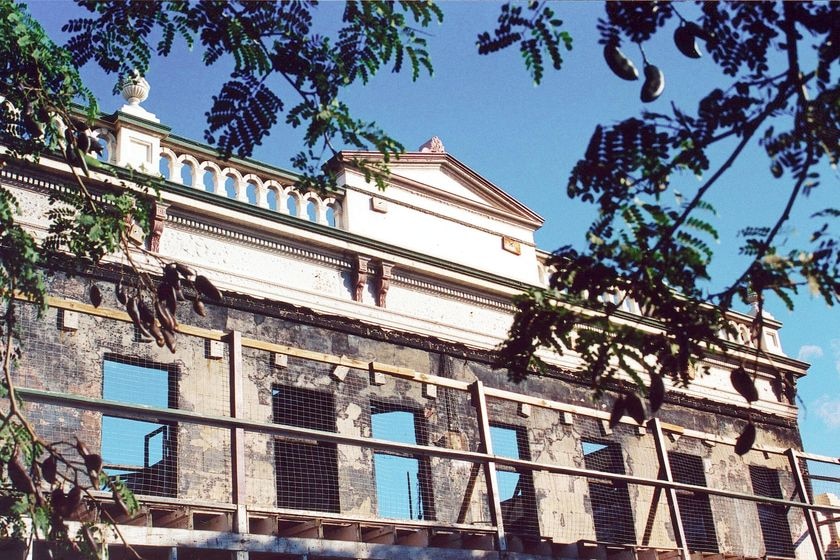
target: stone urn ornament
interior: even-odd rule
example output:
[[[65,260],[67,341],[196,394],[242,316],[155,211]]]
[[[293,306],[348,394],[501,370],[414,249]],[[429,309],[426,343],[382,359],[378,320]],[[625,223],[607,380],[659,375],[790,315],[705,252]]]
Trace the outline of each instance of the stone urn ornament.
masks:
[[[148,81],[136,70],[132,70],[130,74],[123,76],[120,80],[118,85],[124,98],[130,106],[139,106],[139,104],[148,98],[150,89]]]

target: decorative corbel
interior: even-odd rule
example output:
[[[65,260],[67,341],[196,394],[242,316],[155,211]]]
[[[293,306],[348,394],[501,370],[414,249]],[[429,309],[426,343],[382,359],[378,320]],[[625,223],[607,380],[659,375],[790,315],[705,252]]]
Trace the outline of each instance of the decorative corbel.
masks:
[[[354,286],[353,297],[354,301],[361,302],[363,298],[364,291],[366,286],[368,273],[368,264],[370,260],[368,257],[357,255],[354,264]]]
[[[169,205],[159,202],[155,202],[154,207],[154,214],[152,222],[152,230],[149,239],[149,250],[153,252],[159,252],[160,239],[164,230],[165,224],[167,217],[167,212]]]
[[[376,304],[379,307],[386,307],[386,297],[390,286],[390,282],[392,275],[393,263],[388,263],[380,260],[377,264],[377,277]]]

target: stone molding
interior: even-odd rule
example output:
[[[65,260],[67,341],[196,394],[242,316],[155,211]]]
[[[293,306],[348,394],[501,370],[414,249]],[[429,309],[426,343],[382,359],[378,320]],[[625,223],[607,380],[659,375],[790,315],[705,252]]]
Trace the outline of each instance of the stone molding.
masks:
[[[157,201],[154,204],[154,213],[152,219],[152,230],[149,239],[149,250],[156,253],[159,252],[160,242],[165,226],[167,219],[167,211],[170,205]]]

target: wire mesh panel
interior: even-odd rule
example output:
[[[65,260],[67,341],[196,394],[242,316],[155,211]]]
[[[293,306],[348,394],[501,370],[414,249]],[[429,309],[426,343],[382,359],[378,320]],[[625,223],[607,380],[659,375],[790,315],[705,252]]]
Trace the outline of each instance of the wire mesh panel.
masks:
[[[141,494],[172,497],[176,495],[176,480],[178,449],[177,422],[157,422],[103,415],[101,427],[101,450],[105,467],[112,476],[120,476],[135,493]],[[178,368],[139,360],[124,359],[118,355],[106,354],[103,364],[103,399],[160,408],[177,408],[178,402],[177,382]]]
[[[120,476],[135,493],[142,495],[230,502],[230,463],[229,430],[173,420],[152,410],[182,409],[215,416],[226,415],[229,409],[227,365],[224,346],[211,350],[206,339],[180,333],[175,353],[138,340],[131,323],[53,307],[39,321],[34,306],[20,303],[20,342],[24,351],[14,370],[14,379],[18,386],[49,391],[54,399],[84,397],[91,400],[83,407],[28,404],[27,408],[39,434],[48,442],[75,442],[76,437],[102,455],[105,469],[111,476]],[[114,409],[113,404],[97,404],[97,400],[140,407],[148,413]]]
[[[620,481],[595,478],[587,478],[587,484],[596,540],[600,542],[620,544],[636,544],[634,507],[631,502],[628,484]],[[628,436],[634,436],[625,426],[617,426],[611,430],[606,430],[601,422],[587,418],[581,418],[577,421],[584,469],[622,475],[627,474],[625,456],[627,444],[623,440]]]
[[[751,556],[792,557],[796,555],[797,544],[808,537],[803,509],[775,505],[771,503],[706,493],[702,491],[677,490],[677,498],[689,550]],[[732,446],[692,437],[684,436],[668,440],[668,453],[674,479],[677,482],[777,499],[797,499],[796,485],[788,457],[783,452],[759,451],[754,449],[741,456],[736,455]]]
[[[688,548],[692,551],[705,552],[718,552],[718,543],[714,520],[708,494],[693,491],[677,490],[677,501],[679,505],[681,519]],[[701,457],[687,453],[669,452],[668,458],[673,478],[675,482],[700,486],[706,486],[705,468]]]
[[[766,555],[772,556],[791,557],[795,556],[795,552],[790,525],[788,521],[788,507],[767,503],[757,503],[756,506]],[[758,465],[749,465],[749,471],[752,490],[755,495],[781,499],[783,495],[780,483],[780,475],[778,470]]]
[[[339,512],[338,469],[336,444],[328,442],[300,438],[279,436],[274,440],[274,450],[276,474],[277,507],[330,512]],[[274,423],[328,432],[336,432],[335,398],[331,393],[281,385],[275,385],[272,390],[273,419]]]

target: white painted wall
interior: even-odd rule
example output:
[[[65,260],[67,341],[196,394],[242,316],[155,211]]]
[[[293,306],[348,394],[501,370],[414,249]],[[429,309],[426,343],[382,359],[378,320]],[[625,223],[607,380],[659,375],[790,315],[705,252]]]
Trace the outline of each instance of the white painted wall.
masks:
[[[344,201],[344,226],[350,232],[455,263],[535,285],[539,283],[538,266],[532,229],[494,216],[489,203],[483,201],[463,187],[453,186],[453,179],[437,169],[411,170],[416,179],[424,184],[441,188],[441,196],[437,197],[415,191],[397,184],[392,184],[383,192],[366,183],[362,175],[352,171],[345,172],[344,178],[347,189]],[[502,236],[508,236],[519,242],[521,254],[517,255],[503,249]],[[385,213],[374,211],[371,202],[372,198],[382,200],[388,208]],[[485,210],[455,204],[458,197],[485,206]],[[393,173],[400,174],[403,170],[396,168]]]

